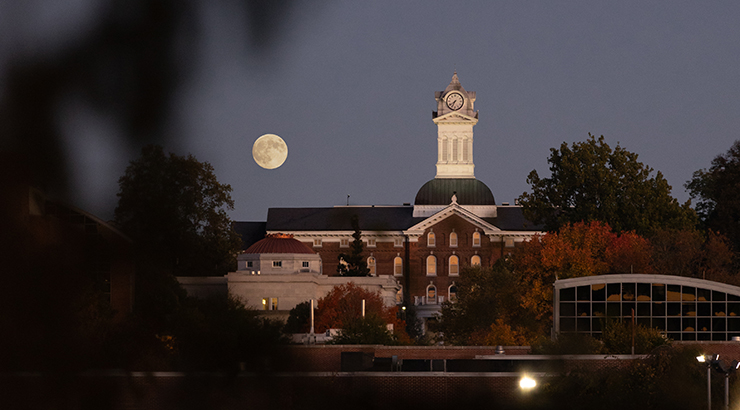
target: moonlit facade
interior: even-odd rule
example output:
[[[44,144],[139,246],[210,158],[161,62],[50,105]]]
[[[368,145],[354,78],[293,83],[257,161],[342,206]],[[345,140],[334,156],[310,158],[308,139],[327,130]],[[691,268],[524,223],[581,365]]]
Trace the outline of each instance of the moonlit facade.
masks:
[[[684,277],[661,275],[625,274],[621,275],[603,275],[561,280],[556,281],[554,287],[554,307],[553,316],[555,333],[580,333],[600,338],[604,322],[609,318],[631,322],[633,313],[637,324],[657,329],[671,339],[678,341],[728,341],[740,334],[740,287],[709,281]]]

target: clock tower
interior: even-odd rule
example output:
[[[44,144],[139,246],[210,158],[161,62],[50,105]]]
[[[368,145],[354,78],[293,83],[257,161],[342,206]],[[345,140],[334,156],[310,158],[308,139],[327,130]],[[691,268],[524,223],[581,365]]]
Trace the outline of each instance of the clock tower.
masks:
[[[450,83],[443,92],[435,92],[435,98],[437,102],[437,111],[433,111],[433,121],[438,127],[438,150],[437,173],[435,178],[469,178],[474,179],[473,146],[473,127],[478,121],[478,112],[473,110],[477,93],[464,90],[455,71]]]

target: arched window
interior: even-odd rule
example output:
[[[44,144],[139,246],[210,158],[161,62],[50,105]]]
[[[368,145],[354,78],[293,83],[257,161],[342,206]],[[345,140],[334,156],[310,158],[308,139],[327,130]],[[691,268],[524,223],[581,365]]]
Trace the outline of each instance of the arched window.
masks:
[[[450,247],[457,247],[458,245],[458,236],[455,232],[451,232],[449,238]]]
[[[436,246],[436,240],[435,235],[433,232],[429,232],[427,236],[427,246],[432,247]]]
[[[373,256],[369,256],[367,260],[367,265],[369,270],[369,274],[372,276],[376,276],[376,260]]]
[[[456,301],[456,298],[457,288],[454,282],[453,283],[453,284],[449,286],[448,291],[448,299],[452,302]]]
[[[458,256],[454,255],[451,255],[449,259],[449,275],[451,276],[455,276],[459,275],[459,260]]]
[[[427,286],[426,299],[426,303],[429,304],[436,304],[437,300],[437,296],[436,287],[432,284],[431,284]]]
[[[433,255],[431,255],[427,257],[427,275],[432,276],[436,275],[436,271],[437,263],[436,257]]]
[[[402,276],[403,274],[403,259],[399,256],[398,256],[394,258],[394,275],[398,276]]]
[[[475,255],[471,257],[471,266],[481,266],[481,259],[479,255]]]
[[[472,238],[472,243],[474,247],[480,247],[481,245],[481,237],[479,232],[474,232]]]

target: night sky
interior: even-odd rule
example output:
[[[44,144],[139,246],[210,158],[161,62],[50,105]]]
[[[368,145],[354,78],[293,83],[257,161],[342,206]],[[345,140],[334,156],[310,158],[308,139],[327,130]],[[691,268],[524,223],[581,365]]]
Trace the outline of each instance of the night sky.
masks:
[[[265,221],[268,207],[321,207],[346,204],[369,205],[413,203],[417,189],[434,176],[437,153],[434,92],[445,89],[455,69],[465,90],[477,92],[478,125],[474,127],[475,176],[490,186],[497,203],[511,202],[529,188],[525,178],[532,169],[547,177],[549,148],[587,139],[589,132],[638,154],[641,162],[663,173],[681,203],[689,198],[683,186],[696,170],[708,167],[714,157],[727,151],[740,134],[740,3],[735,1],[702,2],[614,1],[500,1],[460,2],[438,1],[300,2],[290,7],[274,30],[278,33],[267,51],[250,46],[249,22],[232,1],[198,3],[198,33],[182,45],[192,65],[186,80],[177,89],[175,103],[167,117],[168,151],[193,155],[212,164],[220,181],[231,185],[236,206],[230,214],[236,221]],[[59,120],[65,130],[65,149],[73,166],[72,202],[106,220],[114,214],[118,178],[139,151],[123,144],[117,124],[89,107],[71,104],[60,110]],[[20,9],[25,19],[10,25],[0,5],[1,36],[0,81],[4,81],[2,60],[47,54],[74,41],[96,17],[94,0],[59,5],[50,0],[28,3],[44,7]],[[290,152],[284,166],[274,170],[261,169],[251,158],[252,142],[265,133],[275,133],[286,141]]]

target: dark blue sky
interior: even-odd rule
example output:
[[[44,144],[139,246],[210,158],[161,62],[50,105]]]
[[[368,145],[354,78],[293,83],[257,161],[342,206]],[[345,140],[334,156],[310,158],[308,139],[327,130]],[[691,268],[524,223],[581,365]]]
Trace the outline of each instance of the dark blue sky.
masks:
[[[177,103],[169,119],[170,131],[180,139],[165,148],[180,154],[190,153],[214,166],[220,181],[232,185],[236,208],[231,214],[235,220],[265,220],[268,208],[343,205],[349,193],[351,204],[399,204],[412,201],[420,186],[435,175],[436,131],[430,112],[436,108],[433,92],[443,90],[456,69],[464,88],[476,92],[480,120],[475,130],[474,155],[477,178],[489,185],[498,203],[511,201],[529,188],[525,176],[535,168],[545,177],[550,147],[586,139],[589,131],[638,154],[641,161],[664,174],[680,202],[689,199],[683,185],[697,169],[708,167],[715,156],[725,152],[738,137],[740,124],[740,2],[640,1],[483,1],[475,2],[413,1],[333,2],[316,7],[313,2],[299,2],[286,17],[273,48],[267,55],[250,49],[241,10],[224,2],[201,4],[199,16],[202,30],[194,44],[183,44],[197,60],[187,82],[179,89]],[[114,125],[89,109],[70,109],[61,113],[68,130],[69,156],[74,159],[77,205],[107,219],[112,216],[118,177],[137,152],[122,151]],[[251,158],[251,143],[265,132],[279,134],[290,147],[287,162],[276,170],[262,170]],[[74,40],[75,30],[61,26],[48,28],[35,22],[4,43],[30,39],[40,44],[50,37]],[[89,12],[82,8],[59,11],[82,28]]]

